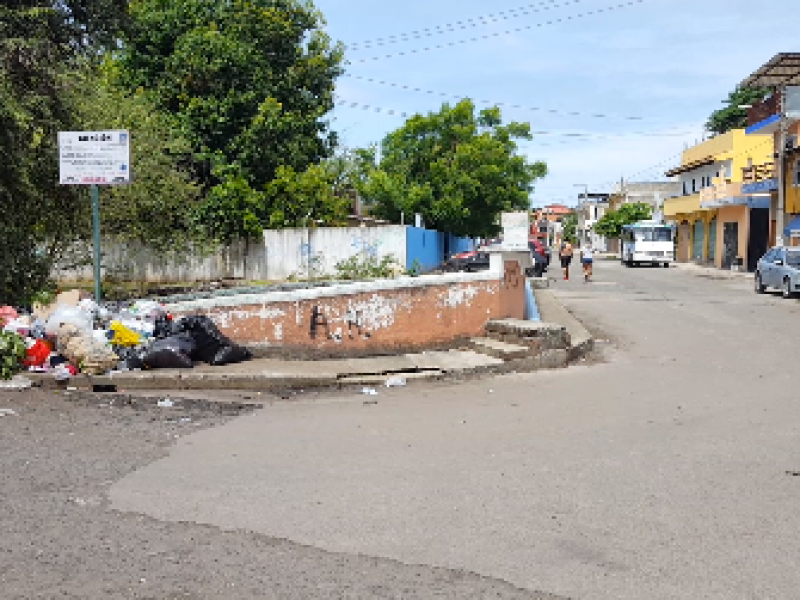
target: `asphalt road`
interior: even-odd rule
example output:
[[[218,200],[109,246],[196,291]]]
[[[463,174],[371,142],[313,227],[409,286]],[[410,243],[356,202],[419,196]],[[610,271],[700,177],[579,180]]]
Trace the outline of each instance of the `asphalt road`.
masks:
[[[179,438],[167,456],[153,462],[153,450],[136,462],[128,457],[103,483],[129,473],[110,487],[109,506],[95,517],[113,521],[88,537],[114,541],[132,535],[156,555],[136,553],[128,565],[112,553],[110,575],[96,567],[97,578],[117,583],[99,589],[124,590],[104,597],[279,598],[536,598],[609,599],[794,599],[800,586],[800,510],[800,428],[794,368],[800,331],[800,302],[755,295],[748,281],[711,280],[675,269],[624,269],[615,263],[599,262],[594,283],[555,282],[554,289],[568,307],[598,334],[606,361],[558,371],[500,377],[457,384],[414,385],[369,396],[347,393],[277,404]],[[91,561],[104,542],[82,542]],[[0,585],[10,576],[0,568]],[[137,568],[146,582],[137,585]]]

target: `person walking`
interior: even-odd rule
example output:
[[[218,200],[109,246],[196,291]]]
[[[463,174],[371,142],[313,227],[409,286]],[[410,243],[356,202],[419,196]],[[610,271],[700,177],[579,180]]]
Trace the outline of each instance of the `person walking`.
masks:
[[[581,261],[583,268],[584,281],[587,282],[591,279],[593,272],[593,254],[594,254],[591,242],[587,241],[581,250]]]
[[[572,244],[566,238],[562,243],[559,253],[560,259],[565,281],[569,279],[569,270],[573,257],[574,252]]]

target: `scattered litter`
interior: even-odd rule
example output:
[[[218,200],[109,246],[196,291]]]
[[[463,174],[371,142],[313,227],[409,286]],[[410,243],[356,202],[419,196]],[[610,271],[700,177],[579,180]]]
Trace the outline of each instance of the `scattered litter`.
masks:
[[[16,416],[17,414],[13,409],[3,408],[4,409],[0,409],[0,417],[9,416]]]
[[[168,398],[163,398],[165,399],[162,399],[157,402],[157,406],[161,408],[170,408],[175,406],[175,402]]]
[[[69,365],[63,363],[56,366],[54,370],[54,379],[59,382],[68,381],[74,375]]]
[[[387,388],[398,387],[402,387],[407,385],[407,380],[402,377],[392,377],[386,380],[385,385]]]
[[[368,400],[363,402],[364,405],[377,405],[379,401],[375,400]]]
[[[361,392],[364,395],[378,396],[378,391],[373,388],[364,387]]]
[[[0,327],[4,326],[9,322],[14,320],[18,317],[18,313],[13,307],[9,306],[2,306],[0,309]]]
[[[33,383],[30,379],[21,375],[17,375],[8,380],[0,380],[0,389],[5,390],[24,390],[32,387]]]
[[[180,424],[181,423],[188,423],[192,422],[192,418],[188,417],[183,417],[179,419]]]
[[[67,386],[66,391],[77,391],[77,388],[75,387],[68,387]]]

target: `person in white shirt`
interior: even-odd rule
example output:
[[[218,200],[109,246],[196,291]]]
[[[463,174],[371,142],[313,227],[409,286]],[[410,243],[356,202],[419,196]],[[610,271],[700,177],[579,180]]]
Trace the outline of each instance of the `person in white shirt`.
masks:
[[[584,281],[587,282],[591,279],[593,272],[593,251],[591,243],[587,241],[581,249],[581,262],[583,267]]]

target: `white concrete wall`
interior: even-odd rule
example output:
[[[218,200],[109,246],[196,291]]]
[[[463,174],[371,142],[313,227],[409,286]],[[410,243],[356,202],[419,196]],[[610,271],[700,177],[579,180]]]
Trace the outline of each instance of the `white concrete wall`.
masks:
[[[271,230],[264,231],[264,250],[266,258],[266,280],[282,280],[295,276],[306,276],[311,270],[311,275],[317,277],[334,275],[338,263],[360,253],[375,256],[379,260],[389,255],[393,256],[401,267],[406,268],[406,227],[398,225],[377,227],[324,228]]]
[[[254,280],[266,280],[266,253],[263,245],[257,241],[239,242],[208,255],[186,251],[184,256],[169,257],[151,250],[131,245],[120,245],[106,240],[102,247],[104,276],[126,281],[165,283],[218,280],[236,278]],[[60,283],[71,283],[79,281],[89,281],[93,279],[92,267],[90,263],[78,268],[55,268],[54,278]],[[92,248],[88,247],[77,253],[86,257],[91,257]]]
[[[264,231],[264,241],[238,242],[229,247],[223,248],[206,257],[187,251],[182,258],[167,257],[151,250],[105,242],[103,246],[104,276],[114,276],[120,280],[156,283],[164,283],[242,279],[254,281],[282,281],[292,277],[306,277],[310,266],[314,278],[336,275],[336,264],[360,253],[376,256],[378,260],[391,254],[403,269],[406,265],[406,227],[397,225],[374,227],[326,228],[271,230]],[[56,269],[55,277],[59,284],[93,280],[92,267],[90,263],[77,269]],[[79,253],[86,257],[91,257],[91,246]]]

